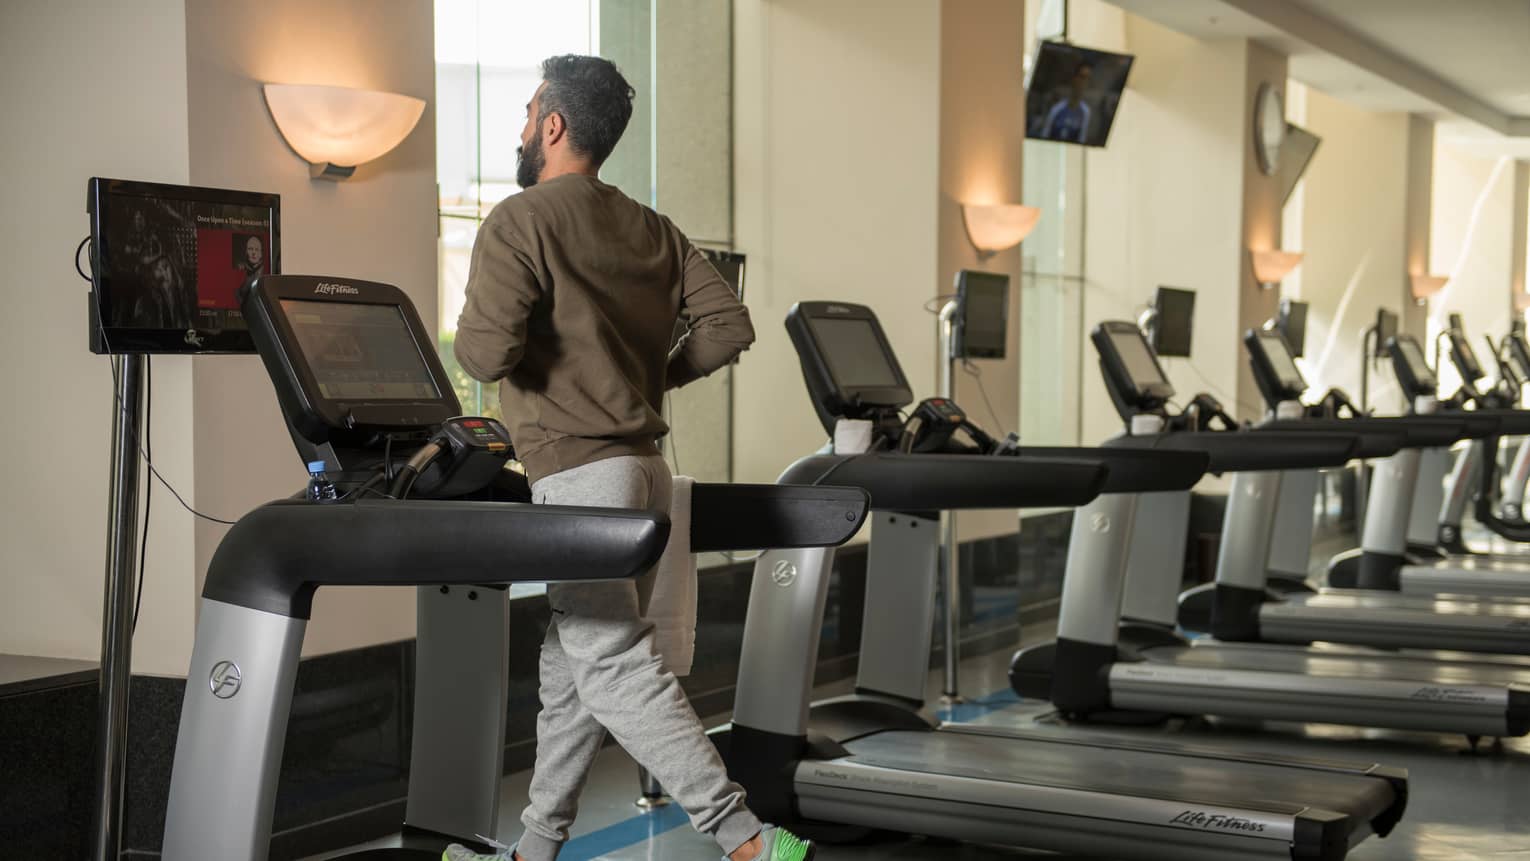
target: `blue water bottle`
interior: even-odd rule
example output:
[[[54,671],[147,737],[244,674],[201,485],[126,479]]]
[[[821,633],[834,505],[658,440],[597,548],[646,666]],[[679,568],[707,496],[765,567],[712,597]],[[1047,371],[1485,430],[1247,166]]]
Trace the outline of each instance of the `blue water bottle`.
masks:
[[[319,502],[335,501],[338,497],[338,492],[336,487],[326,474],[324,461],[318,460],[307,463],[307,467],[310,475],[307,491],[308,500]]]

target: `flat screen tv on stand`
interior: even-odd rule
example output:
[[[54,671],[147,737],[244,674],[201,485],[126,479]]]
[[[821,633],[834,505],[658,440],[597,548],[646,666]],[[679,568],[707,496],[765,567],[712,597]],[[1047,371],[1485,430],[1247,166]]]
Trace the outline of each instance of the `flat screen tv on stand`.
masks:
[[[95,761],[96,787],[90,837],[92,861],[116,861],[120,854],[135,583],[142,572],[136,572],[140,454],[148,449],[143,435],[144,387],[150,354],[254,353],[254,346],[238,307],[237,289],[251,276],[280,272],[279,196],[272,194],[95,178],[88,180],[90,288],[87,311],[88,346],[92,352],[111,356],[114,380],[105,585]]]

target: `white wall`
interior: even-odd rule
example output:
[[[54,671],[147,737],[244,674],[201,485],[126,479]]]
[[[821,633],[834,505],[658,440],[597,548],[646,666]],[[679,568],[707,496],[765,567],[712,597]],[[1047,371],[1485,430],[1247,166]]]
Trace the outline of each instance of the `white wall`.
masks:
[[[287,147],[266,110],[259,85],[264,82],[328,84],[391,91],[434,102],[433,7],[428,3],[390,4],[385,15],[369,0],[325,0],[321,24],[308,0],[267,0],[259,4],[234,4],[213,0],[188,0],[185,52],[188,57],[191,183],[281,193],[283,270],[290,273],[332,274],[396,284],[412,297],[429,332],[437,330],[435,116],[430,106],[401,146],[340,183],[309,180],[307,165]],[[302,488],[306,475],[282,422],[268,378],[257,356],[197,358],[195,371],[196,491],[200,505],[230,520],[260,504]],[[305,641],[305,655],[413,637],[415,590],[407,588],[320,589]],[[202,521],[196,534],[198,581],[226,528]]]
[[[1286,248],[1305,252],[1298,281],[1283,286],[1288,296],[1310,303],[1303,368],[1315,394],[1335,385],[1359,398],[1361,363],[1360,332],[1373,322],[1381,306],[1401,315],[1406,287],[1406,229],[1409,120],[1407,114],[1368,112],[1316,90],[1306,90],[1303,126],[1323,140],[1304,177],[1302,195],[1290,205],[1300,208],[1301,241],[1288,237]],[[1371,371],[1372,404],[1389,411],[1403,406],[1396,398],[1395,378],[1384,364]]]
[[[1190,360],[1168,360],[1166,369],[1179,392],[1185,397],[1208,389],[1232,408],[1242,356],[1238,336],[1243,170],[1246,43],[1241,41],[1198,41],[1096,1],[1074,3],[1070,23],[1073,38],[1080,43],[1137,55],[1108,146],[1087,153],[1084,327],[1109,319],[1134,319],[1159,284],[1197,290],[1192,355]],[[1092,445],[1120,432],[1122,424],[1105,390],[1092,346],[1084,345],[1082,443]]]
[[[7,192],[0,202],[0,257],[9,263],[0,291],[10,312],[0,317],[0,357],[17,453],[10,465],[5,513],[0,526],[0,652],[92,659],[99,657],[111,403],[110,361],[86,349],[86,291],[69,258],[89,229],[84,207],[86,182],[91,175],[179,183],[187,181],[186,56],[182,0],[147,0],[131,4],[24,0],[0,4],[0,103],[7,131],[0,138],[0,171]],[[191,518],[159,490],[153,507],[145,604],[136,644],[134,669],[150,672],[184,670],[193,608]],[[154,453],[159,470],[192,500],[190,415],[191,361],[163,357],[154,361]]]
[[[1429,303],[1429,336],[1442,329],[1450,312],[1460,312],[1480,356],[1486,351],[1480,336],[1490,334],[1496,339],[1508,330],[1512,269],[1514,213],[1514,168],[1511,160],[1476,157],[1452,145],[1450,141],[1437,135],[1434,162],[1431,262],[1434,272],[1451,278],[1444,289]],[[1442,393],[1450,394],[1460,381],[1447,359],[1440,373]]]
[[[789,463],[821,446],[827,437],[812,411],[783,322],[790,305],[803,299],[838,299],[874,306],[917,393],[933,391],[935,319],[921,307],[938,291],[937,249],[939,173],[940,4],[934,0],[894,0],[878,4],[874,17],[860,4],[794,0],[735,0],[735,225],[738,245],[749,254],[749,304],[759,339],[736,368],[735,446],[736,481],[772,482]]]
[[[68,258],[89,227],[84,212],[84,183],[93,176],[276,191],[283,196],[283,263],[286,271],[330,273],[397,283],[412,295],[430,327],[436,314],[434,136],[430,110],[404,145],[342,184],[315,183],[275,130],[260,94],[260,82],[334,83],[434,98],[432,7],[427,3],[400,4],[385,15],[361,0],[331,0],[318,27],[313,4],[288,0],[258,4],[157,0],[143,3],[21,2],[0,5],[0,85],[10,133],[0,142],[7,190],[0,251],[14,266],[2,289],[22,313],[7,315],[0,347],[14,399],[41,420],[49,448],[16,460],[11,505],[0,525],[0,652],[92,659],[99,655],[111,378],[108,361],[85,350],[85,292]],[[304,476],[277,411],[269,382],[256,357],[153,358],[153,444],[155,466],[189,503],[213,515],[233,520],[256,505],[301,487]],[[133,652],[135,672],[182,674],[189,657],[200,579],[223,528],[193,518],[155,485],[142,613]],[[412,636],[412,590],[321,591],[307,643],[309,654]]]

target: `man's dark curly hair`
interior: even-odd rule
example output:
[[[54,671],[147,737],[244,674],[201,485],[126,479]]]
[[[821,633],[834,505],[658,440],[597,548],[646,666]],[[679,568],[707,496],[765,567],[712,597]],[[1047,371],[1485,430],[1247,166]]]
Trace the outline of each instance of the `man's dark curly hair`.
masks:
[[[540,96],[538,124],[552,112],[563,116],[573,150],[599,164],[604,162],[619,141],[631,117],[635,92],[613,62],[600,57],[576,55],[562,55],[546,59],[541,66],[542,79],[547,83]]]

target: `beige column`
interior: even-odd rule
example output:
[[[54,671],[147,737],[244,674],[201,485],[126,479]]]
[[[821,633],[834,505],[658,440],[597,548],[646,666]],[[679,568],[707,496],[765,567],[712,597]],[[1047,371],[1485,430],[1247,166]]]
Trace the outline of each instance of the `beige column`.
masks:
[[[1010,276],[1008,340],[1005,359],[972,362],[981,378],[957,369],[955,397],[975,422],[997,436],[1019,429],[1019,376],[1022,257],[1021,245],[981,260],[966,234],[960,205],[1022,202],[1022,156],[1024,144],[1024,5],[1004,0],[944,0],[941,5],[938,277],[928,290],[932,297],[951,293],[957,272],[971,268]],[[1012,533],[1018,524],[1014,511],[964,513],[960,521],[962,540]],[[935,319],[930,317],[930,337],[935,338]]]
[[[1427,337],[1428,307],[1414,301],[1411,290],[1411,276],[1433,274],[1433,263],[1431,259],[1434,150],[1435,132],[1433,119],[1418,115],[1409,115],[1408,123],[1405,223],[1405,278],[1402,286],[1403,300],[1402,331],[1424,341]]]
[[[1230,409],[1235,407],[1239,418],[1257,418],[1257,410],[1263,403],[1241,343],[1244,331],[1258,327],[1277,313],[1280,291],[1262,287],[1254,277],[1249,248],[1278,249],[1282,247],[1282,198],[1278,177],[1266,175],[1260,168],[1255,148],[1255,125],[1259,89],[1266,84],[1285,92],[1287,75],[1287,58],[1256,43],[1247,44],[1244,110],[1243,152],[1242,243],[1238,249],[1240,278],[1237,329],[1225,336],[1237,339],[1235,347],[1238,372],[1236,393],[1238,405],[1227,405]]]

